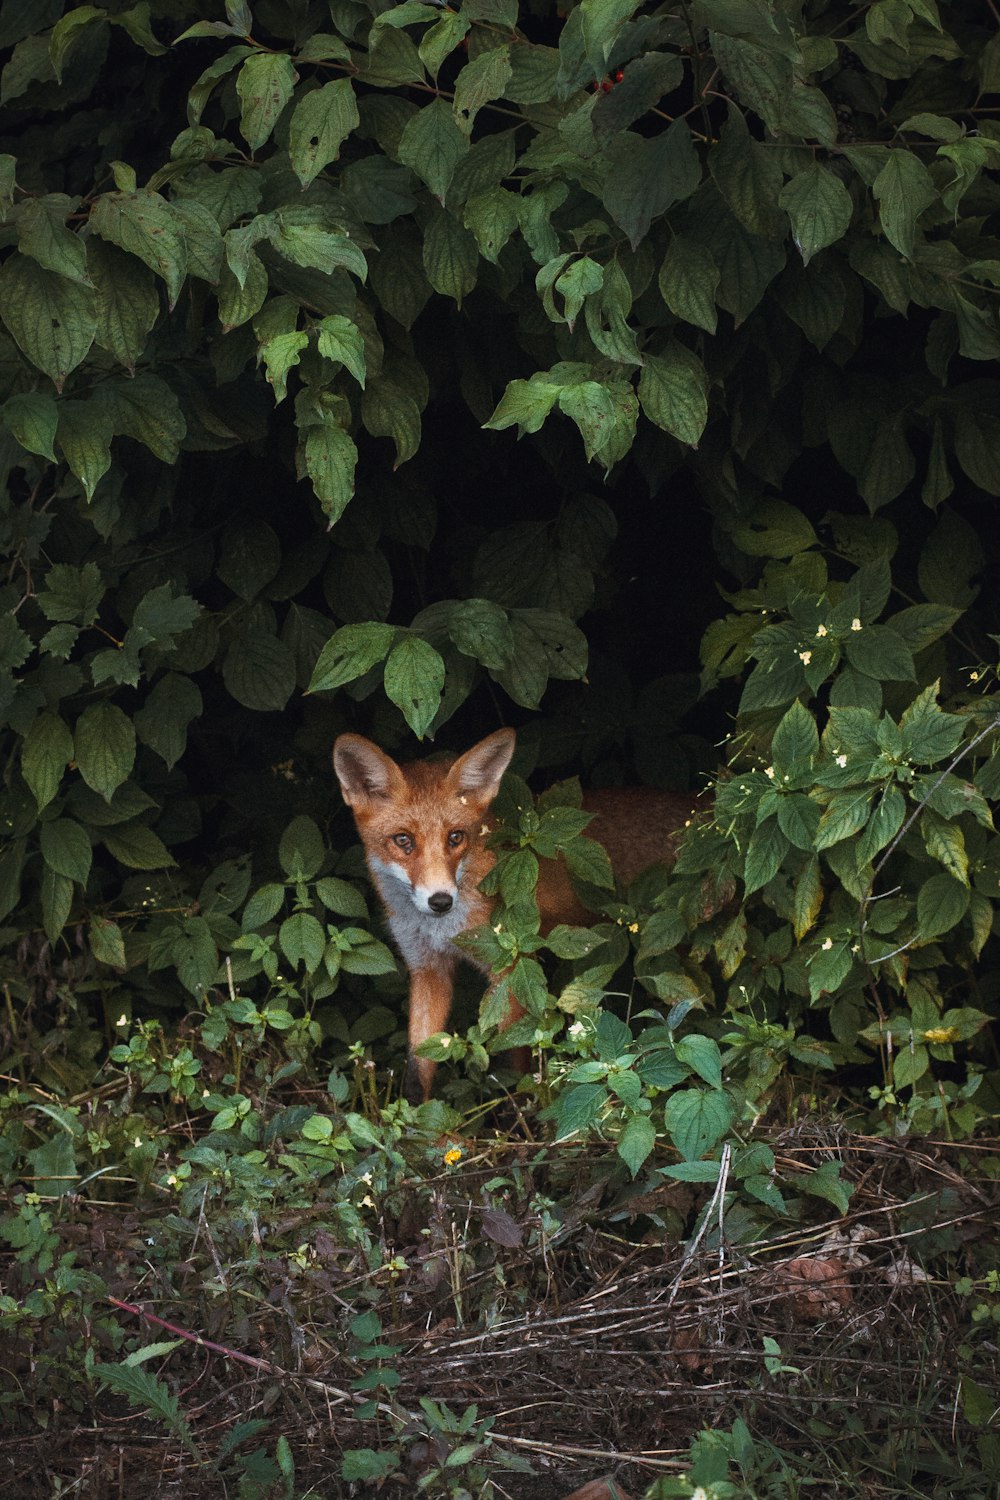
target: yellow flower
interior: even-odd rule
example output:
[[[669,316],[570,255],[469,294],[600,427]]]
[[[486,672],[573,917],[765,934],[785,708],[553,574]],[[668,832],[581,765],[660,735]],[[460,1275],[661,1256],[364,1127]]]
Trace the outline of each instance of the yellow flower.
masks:
[[[461,1160],[463,1152],[460,1148],[454,1147],[445,1153],[444,1160],[446,1165],[450,1166],[454,1165]]]

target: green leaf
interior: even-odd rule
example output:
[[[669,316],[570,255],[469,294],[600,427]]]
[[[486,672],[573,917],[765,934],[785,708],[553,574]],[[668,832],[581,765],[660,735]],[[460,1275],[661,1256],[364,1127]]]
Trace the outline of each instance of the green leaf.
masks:
[[[157,193],[143,189],[133,193],[111,192],[99,196],[92,206],[89,223],[93,232],[140,260],[166,282],[171,308],[176,303],[187,272],[188,257],[184,229],[171,205]]]
[[[305,189],[330,162],[338,159],[343,142],[360,123],[354,90],[350,78],[341,78],[327,83],[304,96],[296,106],[289,125],[289,156],[292,168]]]
[[[913,681],[916,675],[911,651],[902,638],[891,627],[882,625],[867,625],[858,631],[853,631],[844,639],[843,646],[847,659],[856,670],[877,680]]]
[[[134,372],[160,311],[160,303],[152,273],[142,261],[95,235],[87,241],[87,267],[94,288],[96,320],[95,342],[118,360],[130,373]]]
[[[659,273],[658,286],[665,303],[676,316],[712,334],[716,332],[717,321],[715,295],[721,274],[708,247],[689,236],[673,233]]]
[[[262,630],[251,629],[233,639],[223,661],[222,673],[226,688],[234,699],[245,707],[261,711],[280,711],[285,707],[296,685],[295,662],[289,647],[280,639]]]
[[[89,877],[92,859],[90,838],[84,828],[71,818],[58,818],[42,824],[40,831],[40,841],[43,858],[49,869],[85,886]]]
[[[639,400],[644,413],[658,426],[689,446],[696,447],[703,433],[707,420],[707,376],[699,359],[677,341],[672,341],[662,355],[645,354],[639,385]]]
[[[101,917],[93,917],[88,924],[88,942],[94,958],[99,962],[121,970],[125,970],[127,962],[123,934],[117,923],[110,919]]]
[[[423,264],[428,281],[435,291],[454,300],[459,306],[476,284],[479,255],[475,237],[447,211],[440,208],[430,216],[424,235]]]
[[[326,938],[323,927],[310,913],[299,911],[286,918],[279,930],[279,942],[283,953],[293,968],[303,964],[309,974],[316,973],[322,962],[326,946]]]
[[[96,326],[93,290],[45,269],[32,260],[15,252],[8,256],[0,270],[0,317],[24,355],[61,390],[66,378],[84,359],[94,341]]]
[[[708,163],[712,178],[739,223],[753,235],[776,236],[783,226],[777,206],[782,188],[783,174],[773,149],[751,137],[745,119],[739,110],[731,105],[728,119],[721,132],[719,143],[709,152]]]
[[[134,717],[135,728],[139,739],[150,748],[172,769],[184,753],[187,743],[187,733],[190,723],[201,716],[203,709],[202,695],[196,683],[188,676],[172,672],[159,679]]]
[[[35,720],[24,738],[21,753],[22,774],[34,796],[39,812],[50,803],[59,789],[64,771],[74,752],[72,735],[63,720],[54,713],[42,712]]]
[[[358,456],[357,449],[352,438],[333,418],[320,423],[306,426],[302,446],[305,470],[330,526],[340,519],[354,493],[354,479]]]
[[[611,52],[622,29],[639,7],[639,0],[581,0],[582,38],[586,56],[596,76],[601,76],[605,71]]]
[[[656,1140],[655,1126],[647,1115],[637,1113],[630,1117],[618,1141],[617,1152],[628,1168],[634,1178],[654,1148]]]
[[[398,150],[399,160],[417,174],[442,206],[457,165],[469,148],[468,138],[456,121],[451,107],[444,99],[438,98],[422,108],[407,123],[400,138]]]
[[[445,678],[445,664],[439,653],[425,641],[416,636],[406,635],[391,649],[385,666],[384,683],[387,696],[400,710],[415,735],[422,739],[432,722],[440,704]]]
[[[349,318],[339,314],[334,314],[320,320],[316,325],[319,352],[326,358],[343,364],[363,389],[365,385],[366,369],[365,343],[360,330]]]
[[[393,441],[396,451],[394,469],[412,458],[419,448],[421,429],[421,413],[417,402],[400,381],[381,377],[369,383],[362,401],[362,419],[367,430],[374,436],[388,437]]]
[[[819,734],[814,718],[800,702],[796,701],[788,710],[776,728],[772,741],[772,755],[776,763],[785,769],[807,765],[819,750]]]
[[[99,386],[93,399],[93,406],[103,412],[113,432],[131,437],[140,442],[165,463],[171,464],[177,461],[181,443],[186,435],[186,422],[176,396],[167,384],[157,376],[143,372],[128,380],[116,376]]]
[[[488,49],[466,63],[455,80],[453,108],[460,127],[470,136],[478,112],[487,102],[503,97],[512,74],[510,45]]]
[[[509,616],[515,647],[510,664],[501,671],[491,673],[513,700],[525,707],[537,707],[550,676],[572,680],[582,678],[586,671],[588,653],[586,638],[572,622],[554,612],[530,609],[512,609]]]
[[[917,927],[920,938],[924,941],[928,941],[949,931],[964,917],[969,908],[970,892],[966,885],[949,874],[940,873],[930,877],[921,887],[917,895]]]
[[[767,886],[777,873],[789,848],[788,840],[775,819],[770,818],[754,831],[747,846],[744,870],[744,882],[747,895]]]
[[[58,421],[58,407],[54,397],[44,392],[25,392],[10,396],[4,404],[2,410],[4,424],[24,449],[55,462],[56,457],[53,445]]]
[[[698,1160],[714,1147],[731,1126],[734,1112],[732,1102],[726,1094],[717,1090],[684,1089],[674,1092],[667,1100],[664,1110],[665,1127],[673,1143],[685,1162]]]
[[[646,235],[653,220],[664,214],[671,205],[684,199],[694,192],[701,178],[701,166],[686,121],[680,120],[672,123],[666,131],[650,139],[627,130],[613,140],[607,152],[607,168],[603,196],[604,205],[614,221],[625,231],[634,249]]]
[[[100,702],[86,708],[77,721],[74,734],[75,756],[80,773],[87,785],[109,802],[115,791],[130,775],[135,759],[136,736],[132,722],[119,707],[109,702]]]
[[[307,692],[331,691],[362,676],[386,657],[396,639],[397,631],[395,626],[374,622],[345,625],[334,634],[321,651],[308,687]]]
[[[887,239],[899,253],[908,259],[913,258],[916,222],[923,210],[937,199],[937,191],[929,172],[912,153],[898,147],[890,151],[887,161],[874,181],[872,192],[879,205],[880,222]]]
[[[290,881],[298,882],[311,880],[318,874],[325,857],[325,849],[322,836],[316,823],[309,816],[301,815],[293,819],[282,835],[279,847],[279,860],[283,872]]]
[[[40,885],[43,930],[50,943],[55,944],[68,920],[71,910],[74,891],[74,882],[68,877],[55,871],[46,864],[41,874]]]
[[[842,238],[850,223],[853,207],[850,195],[839,177],[816,161],[785,184],[778,201],[788,214],[792,228],[793,238],[805,265],[820,250]]]
[[[87,249],[82,239],[66,227],[66,217],[78,207],[78,203],[63,193],[48,193],[22,203],[16,218],[18,246],[22,253],[30,257],[43,267],[82,285],[87,285]]]
[[[490,669],[501,671],[509,664],[515,649],[514,638],[506,610],[489,600],[474,598],[458,601],[449,614],[448,631],[451,640],[460,651]]]
[[[160,838],[151,828],[140,822],[122,824],[102,834],[102,841],[115,859],[129,868],[140,870],[156,870],[174,866],[176,862]]]
[[[296,76],[291,60],[286,54],[260,51],[247,57],[237,77],[236,87],[241,107],[240,131],[252,151],[256,151],[269,137],[278,119],[293,93]]]
[[[712,1038],[698,1034],[691,1034],[680,1039],[676,1044],[675,1051],[677,1058],[686,1065],[714,1089],[722,1089],[722,1059],[717,1042]]]
[[[281,547],[277,534],[268,523],[257,518],[238,516],[222,532],[219,560],[216,571],[220,580],[244,601],[251,601],[276,577],[281,563]]]

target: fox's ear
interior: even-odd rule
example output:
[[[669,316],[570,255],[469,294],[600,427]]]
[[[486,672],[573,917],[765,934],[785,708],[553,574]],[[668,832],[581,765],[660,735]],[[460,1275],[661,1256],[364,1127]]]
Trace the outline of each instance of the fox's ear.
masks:
[[[448,783],[460,794],[471,794],[484,803],[492,802],[499,790],[500,783],[513,755],[516,743],[515,731],[509,728],[499,730],[482,740],[453,763],[448,774]]]
[[[398,793],[404,780],[398,765],[375,744],[361,736],[349,733],[338,736],[333,749],[333,764],[345,801],[352,807],[370,800],[386,799]]]

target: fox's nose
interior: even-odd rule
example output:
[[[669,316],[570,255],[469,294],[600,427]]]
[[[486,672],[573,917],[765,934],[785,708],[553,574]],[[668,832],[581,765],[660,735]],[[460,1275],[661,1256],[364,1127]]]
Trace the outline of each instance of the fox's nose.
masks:
[[[446,892],[441,891],[431,894],[428,898],[428,905],[432,913],[436,915],[443,915],[450,911],[453,905],[453,896]]]

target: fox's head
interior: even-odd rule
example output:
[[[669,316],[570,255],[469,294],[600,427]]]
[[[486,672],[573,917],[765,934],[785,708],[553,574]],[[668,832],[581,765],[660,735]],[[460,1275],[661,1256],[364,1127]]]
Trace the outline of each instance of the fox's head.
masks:
[[[389,906],[398,909],[397,895],[407,896],[419,915],[442,919],[455,911],[466,872],[473,874],[473,887],[483,878],[482,857],[485,819],[515,749],[515,731],[503,728],[487,737],[453,762],[424,761],[400,766],[372,742],[355,734],[343,734],[334,742],[333,763],[345,801],[351,806],[372,872]]]

